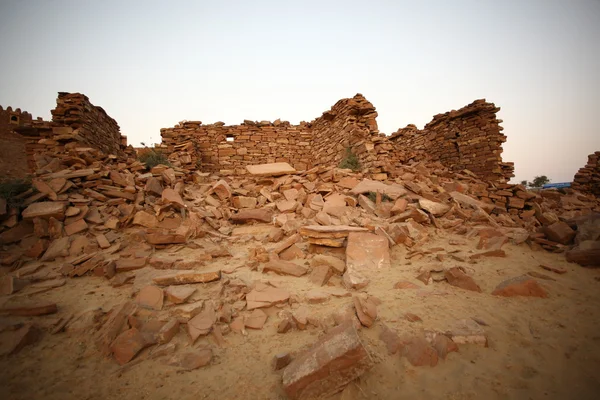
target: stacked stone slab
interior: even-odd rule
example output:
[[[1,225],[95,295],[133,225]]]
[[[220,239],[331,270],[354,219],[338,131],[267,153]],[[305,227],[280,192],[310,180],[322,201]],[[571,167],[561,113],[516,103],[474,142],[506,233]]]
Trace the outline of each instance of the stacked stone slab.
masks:
[[[219,172],[223,175],[246,174],[245,165],[278,162],[288,162],[297,169],[302,170],[307,168],[311,161],[311,132],[306,123],[292,126],[289,122],[277,120],[273,122],[265,121],[258,122],[245,120],[243,124],[228,126],[221,122],[207,125],[203,125],[201,121],[188,121],[182,122],[172,128],[161,128],[162,143],[160,147],[169,155],[169,159],[173,164],[190,170],[199,169],[212,172]]]
[[[586,193],[590,193],[600,197],[600,151],[596,151],[595,153],[588,156],[588,161],[585,167],[579,169],[575,176],[572,184],[572,188]]]
[[[468,169],[482,179],[492,181],[505,182],[514,176],[514,164],[502,162],[502,145],[506,140],[506,136],[502,134],[501,120],[496,118],[496,113],[501,109],[481,98],[463,108],[434,116],[433,120],[425,126],[423,130],[418,130],[414,125],[401,129],[392,135],[390,139],[410,152],[414,158],[428,158],[434,161],[439,161],[450,169],[457,171]]]

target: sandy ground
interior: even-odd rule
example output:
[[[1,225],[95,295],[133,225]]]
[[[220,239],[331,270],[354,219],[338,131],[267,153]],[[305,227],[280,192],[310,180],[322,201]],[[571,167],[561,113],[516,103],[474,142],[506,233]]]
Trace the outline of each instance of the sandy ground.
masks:
[[[439,263],[432,254],[409,262],[403,245],[392,250],[392,267],[372,272],[371,282],[364,291],[381,299],[378,321],[370,328],[361,328],[359,335],[376,361],[375,366],[333,399],[598,399],[600,395],[600,270],[587,269],[565,262],[564,255],[530,250],[526,244],[518,246],[508,244],[504,247],[508,257],[483,259],[474,264],[450,260]],[[218,348],[211,336],[198,339],[193,347],[210,346],[215,356],[209,366],[191,372],[181,372],[165,364],[165,358],[143,361],[122,369],[114,360],[101,357],[92,343],[90,330],[69,331],[53,335],[45,334],[39,342],[25,348],[17,354],[0,359],[0,399],[284,399],[280,373],[271,369],[272,356],[281,352],[298,350],[314,342],[323,332],[317,327],[280,334],[276,333],[279,307],[266,310],[270,317],[261,331],[248,330],[248,335],[228,333],[225,348]],[[435,367],[414,367],[398,355],[388,355],[385,346],[378,338],[383,322],[402,336],[416,334],[424,330],[449,328],[456,319],[475,317],[486,322],[489,347],[462,344],[458,353],[452,353]],[[53,301],[59,305],[59,316],[99,307],[106,310],[130,297],[153,270],[147,266],[135,284],[113,289],[104,278],[88,277],[70,279],[64,287],[34,295],[30,299]],[[550,294],[550,298],[499,298],[490,294],[496,285],[506,279],[529,272],[541,272],[556,280],[539,280]],[[441,282],[426,286],[415,278],[421,269],[438,266],[449,267],[463,265],[481,287],[484,293],[469,292]],[[242,267],[229,276],[258,281],[276,281],[299,297],[314,287],[305,276],[300,278],[265,274]],[[442,247],[447,251],[459,249],[464,256],[475,251],[476,240],[439,232],[424,248]],[[201,268],[243,264],[248,245],[234,244],[231,248],[234,258],[219,258]],[[349,297],[332,297],[327,303],[309,306],[314,310],[327,313],[352,301]],[[216,294],[218,282],[199,286],[194,298],[207,299]],[[421,289],[403,290],[393,289],[394,282],[408,280],[418,285]],[[567,268],[568,272],[563,276],[542,270],[540,263]],[[180,351],[190,347],[183,329],[175,339]],[[419,315],[423,322],[409,322],[402,317],[407,311]],[[35,318],[39,324],[50,323],[55,315]],[[462,245],[449,245],[450,239],[462,241]],[[341,287],[340,278],[333,278],[331,283]],[[147,356],[148,348],[136,358]],[[194,250],[184,249],[191,255]]]

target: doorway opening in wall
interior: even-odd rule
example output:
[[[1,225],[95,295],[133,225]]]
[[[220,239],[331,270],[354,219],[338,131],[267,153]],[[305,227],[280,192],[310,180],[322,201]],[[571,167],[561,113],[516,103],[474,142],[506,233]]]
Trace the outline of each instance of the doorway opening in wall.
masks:
[[[226,137],[226,141],[229,142],[233,142],[234,140],[234,136],[230,134],[227,134]]]
[[[19,117],[16,115],[11,115],[10,118],[10,123],[13,124],[19,124]]]

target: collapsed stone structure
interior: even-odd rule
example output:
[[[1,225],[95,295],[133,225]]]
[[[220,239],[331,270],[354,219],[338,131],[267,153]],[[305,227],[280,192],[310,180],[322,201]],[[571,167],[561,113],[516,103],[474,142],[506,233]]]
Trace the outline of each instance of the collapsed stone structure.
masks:
[[[315,121],[295,127],[285,123],[247,123],[234,127],[190,122],[162,133],[173,164],[147,168],[126,143],[113,120],[81,94],[60,94],[52,122],[38,121],[16,129],[25,136],[35,170],[32,188],[8,200],[0,197],[0,265],[6,266],[0,278],[0,313],[6,317],[1,335],[0,357],[11,355],[40,340],[41,332],[73,334],[125,369],[145,360],[162,359],[167,366],[187,371],[213,365],[213,355],[233,354],[227,335],[245,335],[269,327],[269,332],[314,331],[293,339],[312,340],[312,346],[290,348],[274,357],[274,370],[281,370],[281,389],[290,399],[320,397],[341,391],[353,380],[367,373],[377,359],[404,356],[412,366],[434,366],[464,345],[487,345],[487,324],[473,317],[401,337],[377,315],[383,301],[370,289],[375,286],[393,292],[443,285],[458,297],[470,291],[494,298],[520,296],[546,298],[553,289],[537,279],[554,281],[537,269],[563,274],[568,270],[550,265],[536,265],[527,273],[519,268],[513,278],[499,277],[495,286],[479,286],[483,268],[470,267],[491,257],[510,257],[509,246],[566,253],[567,259],[585,266],[597,266],[600,254],[600,199],[571,190],[531,192],[523,186],[507,184],[497,149],[502,140],[493,105],[479,102],[464,115],[460,110],[434,119],[422,132],[411,126],[389,139],[377,131],[375,108],[360,95],[340,101]],[[111,309],[63,307],[64,296],[41,302],[35,294],[73,289],[66,282],[92,275],[98,278],[88,296],[118,287]],[[362,343],[360,329],[378,329],[384,352]],[[362,172],[336,167],[349,147],[363,166]],[[299,170],[287,165],[255,165],[247,156],[263,161],[291,161]],[[405,272],[408,280],[392,282],[387,274]],[[197,160],[211,166],[208,172],[197,170]],[[405,321],[421,321],[417,314],[405,313]],[[480,138],[488,128],[493,132],[489,143]],[[443,162],[462,162],[458,172]],[[402,147],[402,134],[414,144]],[[494,155],[483,160],[477,151]],[[314,330],[324,332],[315,343]],[[235,346],[236,356],[247,342]],[[268,145],[280,139],[281,148]],[[438,149],[428,156],[426,148]]]
[[[223,175],[246,175],[245,165],[278,162],[287,162],[299,170],[325,165],[334,166],[339,164],[348,149],[357,156],[363,169],[371,173],[390,173],[408,159],[439,161],[447,167],[457,171],[468,169],[483,179],[498,182],[505,182],[513,176],[514,164],[501,162],[502,144],[507,138],[502,134],[501,120],[496,118],[497,107],[492,103],[478,100],[460,110],[438,115],[420,131],[413,125],[398,131],[388,138],[379,132],[376,120],[377,114],[374,106],[359,93],[352,98],[340,100],[320,117],[309,123],[303,122],[295,126],[285,121],[246,121],[241,125],[226,126],[221,122],[204,126],[200,121],[183,122],[172,128],[161,129],[162,147],[177,165],[190,169],[200,166],[204,171],[218,172]]]
[[[32,125],[33,119],[31,114],[18,108],[14,110],[10,106],[5,109],[0,105],[0,170],[5,178],[22,178],[26,176],[30,170],[26,156],[25,140],[22,136],[15,132],[16,128]]]
[[[600,151],[597,151],[593,154],[589,155],[587,164],[578,171],[574,177],[572,188],[587,193],[591,193],[597,196],[600,196]]]

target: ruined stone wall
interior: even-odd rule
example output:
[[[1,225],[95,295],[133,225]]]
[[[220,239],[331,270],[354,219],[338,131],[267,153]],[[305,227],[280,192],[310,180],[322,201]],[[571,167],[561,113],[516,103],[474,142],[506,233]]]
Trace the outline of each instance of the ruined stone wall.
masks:
[[[588,156],[588,161],[585,167],[581,168],[574,177],[574,180],[572,184],[572,188],[585,193],[590,193],[600,197],[600,151],[596,151],[595,153]]]
[[[502,145],[506,140],[506,136],[502,134],[501,120],[496,118],[496,113],[501,109],[481,98],[462,108],[434,116],[433,120],[420,130],[411,125],[398,131],[391,136],[390,140],[411,153],[410,158],[428,158],[434,161],[439,161],[447,167],[456,171],[468,169],[482,179],[486,180],[503,182],[509,180],[513,175],[514,163],[504,163],[501,156],[502,150]]]
[[[79,93],[72,93],[60,92],[58,95],[56,108],[51,111],[54,124],[63,128],[55,130],[56,140],[76,140],[83,144],[100,150],[108,154],[119,154],[122,150],[122,137],[119,126],[115,120],[109,116],[101,107],[95,106],[90,102],[87,96]]]
[[[200,121],[190,121],[182,122],[174,127],[161,129],[162,142],[161,146],[173,163],[184,168],[213,172],[219,172],[224,175],[237,174],[242,175],[246,173],[245,165],[279,162],[287,162],[298,170],[305,170],[311,164],[311,132],[307,124],[292,125],[288,122],[278,120],[273,122],[265,121],[257,122],[245,120],[243,124],[228,126],[221,122],[204,126]]]
[[[25,147],[25,139],[13,130],[16,128],[31,125],[33,119],[30,113],[22,111],[18,108],[14,110],[10,106],[5,109],[0,105],[0,179],[24,178],[28,173],[30,169],[28,166]]]

